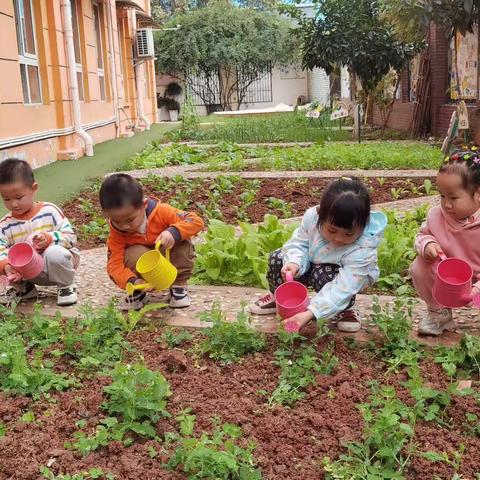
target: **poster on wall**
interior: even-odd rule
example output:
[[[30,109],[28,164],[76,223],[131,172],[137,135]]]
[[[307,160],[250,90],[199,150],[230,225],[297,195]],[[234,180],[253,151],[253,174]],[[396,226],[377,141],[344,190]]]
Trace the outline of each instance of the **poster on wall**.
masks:
[[[450,99],[455,100],[461,99],[468,100],[473,100],[477,99],[478,93],[478,25],[474,25],[473,29],[473,33],[468,33],[464,36],[457,32],[456,36],[452,39],[450,47]]]
[[[290,79],[304,79],[305,77],[305,71],[302,70],[301,65],[297,64],[299,65],[281,65],[279,66],[280,74],[280,78],[285,80]]]

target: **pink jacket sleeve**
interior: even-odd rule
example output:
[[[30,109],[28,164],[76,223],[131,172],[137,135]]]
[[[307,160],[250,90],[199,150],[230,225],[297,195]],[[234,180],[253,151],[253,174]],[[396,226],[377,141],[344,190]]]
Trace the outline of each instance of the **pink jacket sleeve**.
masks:
[[[430,214],[428,214],[426,221],[422,225],[416,237],[415,242],[415,249],[419,255],[423,257],[425,249],[428,243],[434,242],[438,243],[436,239],[432,234],[430,230],[429,224]]]

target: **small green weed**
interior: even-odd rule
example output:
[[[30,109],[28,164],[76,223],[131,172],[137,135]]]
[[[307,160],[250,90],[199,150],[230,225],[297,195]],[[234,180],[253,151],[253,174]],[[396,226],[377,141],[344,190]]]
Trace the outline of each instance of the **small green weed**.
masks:
[[[103,480],[114,480],[115,476],[110,473],[106,473],[100,468],[91,468],[90,470],[79,473],[71,474],[62,474],[56,475],[46,466],[40,467],[40,472],[43,477],[48,480],[93,480],[98,479]]]
[[[169,348],[174,348],[192,340],[193,338],[192,334],[185,330],[181,330],[177,331],[173,329],[168,329],[155,341],[160,342],[165,342]]]
[[[244,447],[240,446],[242,431],[240,427],[227,423],[221,425],[217,422],[212,435],[204,433],[198,438],[193,436],[193,430],[195,417],[184,412],[177,419],[180,424],[180,429],[182,436],[174,435],[172,438],[177,444],[174,454],[169,460],[166,467],[171,470],[180,470],[186,474],[190,480],[216,479],[233,480],[262,480],[261,472],[256,468],[253,453],[255,446],[252,442],[248,442]]]
[[[205,322],[213,322],[212,327],[204,330],[204,334],[206,338],[200,345],[200,349],[203,354],[207,354],[211,358],[219,361],[223,364],[238,362],[243,356],[263,350],[265,346],[265,335],[258,332],[251,328],[249,316],[243,310],[237,314],[237,318],[235,322],[228,322],[224,313],[221,309],[219,302],[215,302],[210,311],[204,312],[200,315],[200,319]]]

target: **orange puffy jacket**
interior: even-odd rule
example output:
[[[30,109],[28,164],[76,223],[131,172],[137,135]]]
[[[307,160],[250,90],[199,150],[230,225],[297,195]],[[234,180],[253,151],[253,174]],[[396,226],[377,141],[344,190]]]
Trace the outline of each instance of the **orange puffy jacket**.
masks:
[[[204,222],[198,215],[181,211],[167,204],[161,203],[156,199],[149,197],[146,207],[147,222],[145,234],[137,233],[128,233],[120,231],[110,223],[110,230],[107,242],[108,253],[107,272],[112,280],[121,288],[124,289],[128,281],[137,278],[135,273],[125,266],[125,250],[129,247],[135,245],[142,245],[153,246],[158,236],[165,230],[169,231],[173,236],[176,241],[186,240],[192,237],[201,231],[204,226]]]

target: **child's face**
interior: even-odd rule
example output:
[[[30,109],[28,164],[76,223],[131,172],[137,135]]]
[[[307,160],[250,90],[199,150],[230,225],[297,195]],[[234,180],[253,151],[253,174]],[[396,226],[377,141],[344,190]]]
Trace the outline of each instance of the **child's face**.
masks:
[[[437,180],[436,185],[441,197],[441,208],[448,214],[458,220],[462,220],[467,218],[474,214],[480,207],[480,196],[478,190],[472,197],[471,193],[463,188],[461,177],[457,174],[444,172],[437,175]]]
[[[0,185],[0,194],[4,203],[5,207],[15,215],[21,215],[30,211],[34,204],[34,196],[38,189],[37,183],[34,183],[30,186],[21,181],[17,181],[13,183]]]
[[[145,220],[146,215],[144,206],[137,208],[132,205],[128,205],[115,209],[111,209],[105,212],[115,227],[123,232],[130,233],[138,232]]]
[[[328,220],[321,224],[321,231],[322,235],[327,241],[331,242],[334,246],[339,247],[346,246],[352,244],[360,237],[362,233],[362,229],[360,227],[356,226],[349,230],[341,228],[332,224]]]

